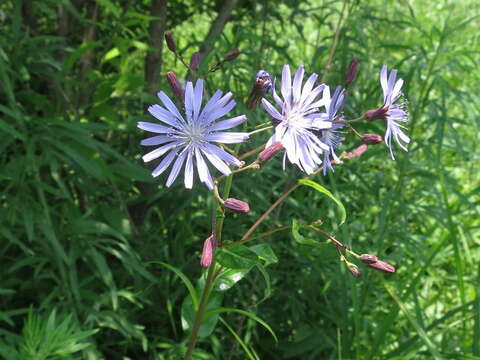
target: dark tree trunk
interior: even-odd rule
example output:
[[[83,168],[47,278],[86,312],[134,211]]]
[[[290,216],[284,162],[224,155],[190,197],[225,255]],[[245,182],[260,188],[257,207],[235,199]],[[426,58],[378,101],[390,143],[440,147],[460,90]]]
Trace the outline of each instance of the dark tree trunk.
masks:
[[[163,44],[164,40],[164,35],[166,28],[166,10],[167,0],[152,0],[151,16],[158,18],[150,22],[149,31],[150,45],[152,50],[148,52],[145,61],[145,72],[144,76],[146,83],[146,88],[149,93],[155,93],[159,88],[161,68]]]

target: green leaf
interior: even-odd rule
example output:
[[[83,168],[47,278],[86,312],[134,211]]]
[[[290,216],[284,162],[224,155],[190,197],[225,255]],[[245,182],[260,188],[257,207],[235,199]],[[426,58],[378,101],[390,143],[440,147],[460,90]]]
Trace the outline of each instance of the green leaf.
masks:
[[[182,271],[171,265],[160,261],[152,261],[148,263],[151,264],[159,264],[170,270],[176,274],[181,280],[187,288],[189,292],[191,298],[192,298],[194,309],[196,312],[198,309],[198,298],[197,293],[193,285],[188,278]]]
[[[218,263],[225,267],[229,269],[248,269],[257,264],[259,260],[257,255],[254,251],[247,247],[243,245],[237,245],[229,247],[223,247],[218,250],[220,250],[217,255],[217,259]]]
[[[256,253],[260,259],[265,261],[267,265],[269,264],[273,264],[278,262],[278,259],[270,245],[266,243],[261,243],[250,247],[250,249]]]
[[[310,245],[317,246],[323,243],[310,239],[306,238],[302,235],[301,235],[299,231],[301,227],[297,220],[293,218],[292,223],[292,225],[291,232],[294,239],[297,243],[304,245]]]
[[[251,267],[246,269],[229,269],[221,273],[218,278],[216,282],[215,288],[219,291],[226,291],[232,287],[238,282],[245,277],[245,276],[251,269]]]
[[[206,312],[199,329],[198,336],[201,337],[206,337],[210,335],[213,331],[218,321],[219,316],[219,312],[215,312],[216,309],[219,309],[221,304],[223,300],[224,292],[212,291],[210,294],[206,308]],[[182,304],[181,311],[181,317],[182,327],[184,331],[190,331],[193,326],[196,314],[190,296],[187,296],[184,300]],[[198,289],[199,292],[204,289]],[[209,313],[210,310],[213,313]]]
[[[237,342],[238,342],[245,352],[249,358],[249,359],[254,360],[255,360],[255,358],[248,347],[242,340],[240,336],[235,332],[221,316],[219,319],[222,323],[229,331],[234,337]]]
[[[346,218],[346,210],[344,206],[341,201],[334,197],[334,195],[327,189],[321,185],[311,180],[305,179],[300,179],[299,182],[301,185],[305,185],[311,187],[320,192],[326,195],[334,201],[338,206],[340,210],[341,219],[340,224],[341,225],[345,222]]]
[[[278,339],[276,335],[269,325],[264,321],[256,315],[250,312],[244,310],[232,308],[220,307],[215,309],[206,311],[206,314],[209,315],[232,312],[241,314],[250,318],[256,321],[263,326],[268,330],[275,340],[278,343]]]

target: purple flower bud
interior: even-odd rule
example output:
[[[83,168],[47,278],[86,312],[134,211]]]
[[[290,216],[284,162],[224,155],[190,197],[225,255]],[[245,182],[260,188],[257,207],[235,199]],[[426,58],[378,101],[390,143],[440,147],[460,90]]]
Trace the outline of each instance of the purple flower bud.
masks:
[[[348,264],[348,269],[352,275],[356,278],[359,278],[361,276],[361,272],[357,266],[353,264],[349,263],[351,264]]]
[[[178,80],[177,76],[172,72],[167,72],[166,75],[170,86],[173,92],[178,99],[183,103],[184,99],[184,91]]]
[[[189,67],[192,71],[196,71],[198,70],[201,59],[201,54],[200,52],[196,52],[192,54],[190,61]]]
[[[379,271],[380,271],[388,273],[393,273],[396,271],[395,267],[383,261],[379,260],[375,262],[366,265]]]
[[[270,91],[273,86],[271,76],[267,72],[263,70],[259,70],[256,75],[255,81],[246,104],[247,108],[252,110],[256,108],[262,97],[264,93]]]
[[[346,82],[347,86],[351,85],[354,81],[356,77],[357,69],[358,69],[359,61],[356,59],[352,59],[350,63],[348,71],[346,75]]]
[[[279,142],[275,142],[260,153],[258,157],[259,161],[264,162],[266,162],[274,156],[283,149],[284,149],[283,145]]]
[[[255,87],[264,92],[269,91],[272,87],[272,80],[270,74],[264,70],[259,70],[256,75],[256,77],[254,87]]]
[[[224,207],[234,212],[246,214],[250,211],[249,204],[243,201],[233,198],[227,198],[224,202]]]
[[[207,268],[211,266],[217,245],[215,237],[212,234],[211,236],[207,238],[204,242],[203,250],[202,253],[200,263],[202,267]]]
[[[235,49],[226,54],[223,60],[226,61],[231,61],[238,57],[241,53],[242,52],[238,49]]]
[[[365,144],[362,144],[351,152],[346,153],[344,156],[345,158],[350,159],[361,156],[367,149],[369,147]]]
[[[378,257],[374,255],[368,254],[363,254],[360,256],[360,260],[365,263],[368,264],[374,263],[378,261]]]
[[[380,107],[380,108],[369,110],[365,113],[365,118],[369,121],[377,120],[378,119],[382,120],[386,120],[388,109],[388,107]]]
[[[378,144],[382,142],[383,140],[381,136],[377,134],[366,134],[362,136],[362,141],[363,139],[364,144],[371,145]]]
[[[176,49],[177,49],[175,41],[172,33],[171,32],[167,32],[166,34],[165,32],[165,38],[167,45],[168,49],[174,53],[176,53]]]

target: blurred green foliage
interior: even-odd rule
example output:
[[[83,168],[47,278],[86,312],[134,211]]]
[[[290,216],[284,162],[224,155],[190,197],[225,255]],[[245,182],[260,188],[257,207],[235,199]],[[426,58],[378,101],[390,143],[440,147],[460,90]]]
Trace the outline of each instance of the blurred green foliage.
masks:
[[[360,71],[346,103],[345,114],[349,119],[380,104],[378,72],[382,64],[399,69],[410,104],[410,151],[391,161],[384,146],[371,147],[363,156],[337,167],[334,174],[316,179],[346,206],[347,220],[340,228],[338,207],[326,196],[303,185],[257,230],[323,219],[323,227],[358,252],[375,253],[398,267],[396,275],[387,276],[362,267],[363,277],[355,280],[338,260],[335,249],[311,233],[280,231],[220,256],[222,264],[231,268],[219,278],[203,327],[207,327],[194,355],[198,359],[480,359],[479,246],[480,242],[479,99],[477,94],[480,81],[479,4],[476,0],[435,2],[416,1],[295,1],[239,0],[215,44],[204,60],[200,73],[235,48],[242,49],[242,55],[206,78],[208,91],[231,89],[238,101],[237,114],[246,113],[252,128],[269,120],[262,110],[248,111],[242,103],[260,67],[278,77],[285,62],[325,76],[328,85],[342,84],[350,59],[360,59]],[[141,161],[140,134],[135,122],[147,119],[145,108],[157,100],[146,91],[145,56],[153,48],[149,33],[151,2],[118,0],[7,0],[0,3],[0,208],[0,357],[10,359],[179,359],[184,349],[202,279],[199,259],[204,238],[210,233],[208,192],[200,186],[190,192],[179,185],[166,190],[163,177],[154,180]],[[301,174],[293,168],[283,173],[280,161],[272,161],[259,172],[246,172],[236,177],[231,194],[249,202],[252,210],[248,217],[237,215],[225,219],[224,242],[235,241]],[[224,1],[171,1],[167,5],[166,28],[173,32],[180,52],[186,59],[201,46]],[[164,48],[161,70],[186,75],[181,63]],[[324,72],[343,5],[345,12],[330,71]],[[360,124],[360,131],[383,133],[382,124]],[[247,146],[258,146],[268,138],[264,132]],[[347,138],[345,151],[358,145],[356,138]],[[169,90],[163,76],[157,88]]]

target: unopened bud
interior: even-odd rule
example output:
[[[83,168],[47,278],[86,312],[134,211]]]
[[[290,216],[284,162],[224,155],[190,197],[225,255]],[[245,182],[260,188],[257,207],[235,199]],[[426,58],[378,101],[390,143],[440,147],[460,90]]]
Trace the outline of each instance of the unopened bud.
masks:
[[[231,61],[238,57],[241,53],[242,52],[238,49],[235,49],[226,54],[223,60],[226,61]]]
[[[178,79],[174,73],[172,72],[167,72],[166,75],[170,86],[173,92],[178,99],[182,102],[184,101],[184,91]]]
[[[349,263],[348,265],[348,269],[351,274],[356,278],[359,278],[361,276],[361,272],[357,266],[355,264]]]
[[[378,261],[378,257],[374,255],[368,254],[363,254],[360,256],[360,260],[365,263],[368,264],[374,263]]]
[[[176,53],[176,49],[177,49],[175,41],[172,33],[171,32],[167,32],[165,35],[165,39],[167,44],[168,49],[174,53]]]
[[[250,211],[249,204],[243,201],[233,198],[227,198],[224,202],[224,207],[234,212],[246,214]]]
[[[362,141],[363,139],[364,144],[371,145],[373,145],[381,143],[383,141],[382,136],[381,136],[377,134],[366,134],[362,136]]]
[[[393,273],[396,271],[395,267],[383,261],[379,260],[375,262],[366,265],[379,271],[380,271],[388,273]]]
[[[352,59],[350,63],[348,71],[346,75],[346,82],[347,86],[351,85],[354,81],[356,77],[357,69],[358,69],[359,61],[356,59]]]
[[[271,76],[267,72],[263,70],[259,70],[256,75],[255,81],[247,101],[247,109],[255,109],[260,101],[264,93],[270,91],[273,86]]]
[[[361,156],[367,149],[369,147],[365,144],[362,144],[351,152],[345,153],[344,157],[348,159],[350,159]]]
[[[365,113],[365,118],[370,121],[377,120],[377,119],[382,120],[386,120],[386,116],[388,111],[388,107],[380,107],[380,108],[369,110]]]
[[[190,61],[189,67],[192,71],[196,71],[198,70],[201,59],[201,54],[198,52],[196,52],[192,54]]]
[[[211,266],[217,245],[214,235],[209,236],[204,242],[200,263],[202,267],[207,268]]]
[[[281,142],[275,142],[262,151],[259,155],[258,158],[261,162],[266,162],[273,157],[284,148]]]

